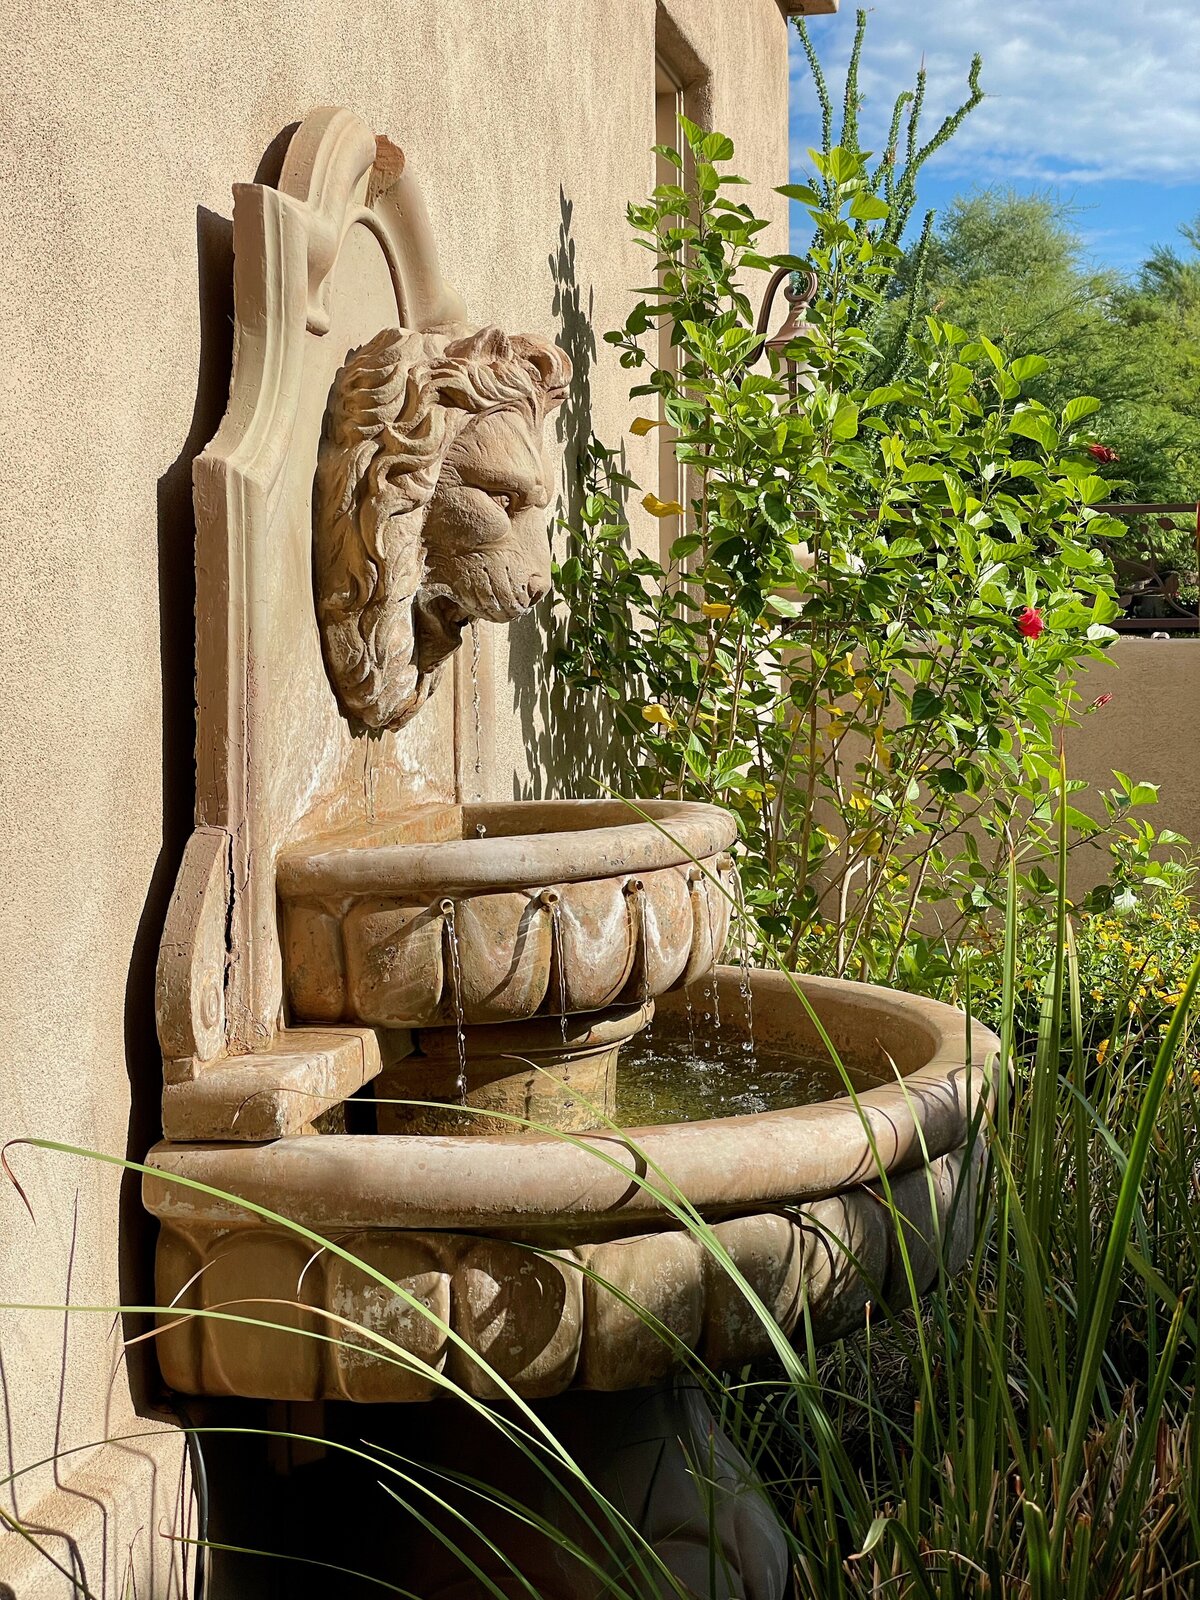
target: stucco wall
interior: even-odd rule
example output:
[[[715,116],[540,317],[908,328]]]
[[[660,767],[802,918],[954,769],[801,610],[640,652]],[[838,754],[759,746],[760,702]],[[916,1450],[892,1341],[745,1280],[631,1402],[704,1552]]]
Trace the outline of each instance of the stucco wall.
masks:
[[[281,131],[318,103],[346,103],[397,140],[420,175],[448,271],[476,317],[563,336],[579,368],[563,429],[568,447],[589,413],[610,443],[622,437],[633,413],[599,333],[620,321],[646,266],[624,227],[624,205],[652,180],[656,0],[360,0],[302,0],[151,7],[38,0],[11,14],[0,126],[6,181],[0,188],[0,361],[7,397],[0,425],[0,610],[4,623],[0,673],[2,894],[0,1016],[0,1138],[40,1135],[107,1153],[141,1155],[156,1130],[159,1065],[152,1020],[153,967],[167,899],[191,823],[192,669],[190,461],[217,428],[229,379],[230,184],[278,171]],[[19,1149],[11,1152],[36,1216],[0,1181],[0,1300],[109,1306],[145,1295],[146,1229],[133,1185],[112,1167]],[[130,1571],[144,1600],[181,1592],[165,1537],[181,1497],[180,1439],[169,1432],[63,1462],[30,1475],[0,1505],[60,1533],[43,1541],[68,1568],[77,1560],[93,1595],[125,1595]],[[150,1373],[117,1368],[110,1314],[0,1313],[0,1474],[96,1439],[145,1430]],[[713,73],[707,96],[763,206],[783,223],[769,185],[786,180],[786,35],[774,0],[663,0],[690,74]],[[497,795],[551,786],[565,734],[548,726],[538,627],[494,639],[486,784]],[[12,1534],[0,1537],[0,1580],[24,1599],[72,1593],[72,1584]],[[634,469],[650,474],[652,445],[628,440]]]
[[[1158,804],[1137,813],[1157,829],[1173,829],[1200,847],[1200,641],[1184,638],[1156,640],[1133,637],[1117,640],[1106,660],[1091,667],[1079,686],[1086,706],[1107,693],[1113,697],[1104,707],[1083,716],[1066,743],[1070,777],[1087,782],[1090,794],[1081,796],[1083,808],[1102,816],[1099,789],[1111,788],[1114,768],[1136,779],[1160,785]],[[1079,892],[1106,876],[1108,852],[1090,849],[1077,852],[1073,867],[1072,890]]]

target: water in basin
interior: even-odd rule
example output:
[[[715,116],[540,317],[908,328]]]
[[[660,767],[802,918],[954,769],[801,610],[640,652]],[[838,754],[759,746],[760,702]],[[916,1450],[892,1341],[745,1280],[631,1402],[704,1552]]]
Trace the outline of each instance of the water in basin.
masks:
[[[623,1127],[638,1127],[752,1114],[839,1098],[847,1093],[843,1077],[829,1057],[818,1058],[764,1048],[747,1050],[744,1039],[733,1030],[714,1033],[704,1040],[662,1034],[652,1027],[625,1043],[618,1059],[616,1121]]]

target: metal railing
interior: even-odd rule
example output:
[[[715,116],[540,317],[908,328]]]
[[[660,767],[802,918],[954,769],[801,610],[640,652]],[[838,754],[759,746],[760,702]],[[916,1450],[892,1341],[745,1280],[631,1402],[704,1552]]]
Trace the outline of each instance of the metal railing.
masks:
[[[1128,522],[1138,541],[1106,542],[1115,571],[1124,614],[1112,623],[1118,634],[1200,634],[1200,614],[1197,585],[1200,580],[1200,505],[1193,503],[1106,503],[1096,509]]]

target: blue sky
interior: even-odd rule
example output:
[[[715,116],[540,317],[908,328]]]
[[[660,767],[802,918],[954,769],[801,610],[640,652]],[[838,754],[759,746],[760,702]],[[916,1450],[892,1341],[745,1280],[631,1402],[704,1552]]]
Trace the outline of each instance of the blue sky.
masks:
[[[920,204],[941,209],[956,193],[995,186],[1055,192],[1075,209],[1075,226],[1096,264],[1131,272],[1159,242],[1175,243],[1177,225],[1200,214],[1200,0],[1124,0],[1104,7],[1093,0],[878,0],[871,12],[861,74],[863,139],[868,148],[880,148],[896,93],[912,85],[923,56],[930,76],[923,130],[927,136],[964,95],[968,66],[975,50],[984,56],[982,83],[989,96],[956,137],[923,171]],[[819,143],[820,125],[810,75],[798,39],[792,37],[792,176],[806,172],[808,148]],[[854,29],[854,0],[843,0],[839,15],[812,18],[809,25],[837,103]]]

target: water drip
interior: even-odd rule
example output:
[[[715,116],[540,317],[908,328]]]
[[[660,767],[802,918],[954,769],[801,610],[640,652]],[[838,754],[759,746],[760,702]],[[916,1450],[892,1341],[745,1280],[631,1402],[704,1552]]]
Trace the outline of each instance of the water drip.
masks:
[[[443,898],[440,903],[439,908],[443,916],[447,939],[451,981],[450,986],[456,1033],[457,1065],[456,1090],[460,1104],[465,1105],[467,1101],[467,1060],[464,1012],[462,994],[462,974],[459,943],[455,915],[455,902],[449,898]]]
[[[641,968],[640,1001],[644,1004],[649,1000],[649,975],[648,968],[649,956],[647,902],[644,881],[639,878],[630,878],[625,882],[624,891],[632,906],[634,937],[634,961],[640,954]]]
[[[706,1002],[711,1002],[714,1031],[719,1032],[721,1027],[719,987],[716,974],[717,954],[710,888],[707,874],[702,872],[700,880],[704,898],[705,916],[709,945],[709,966],[703,992]]]
[[[753,994],[750,976],[750,961],[748,917],[740,875],[735,877],[735,889],[738,924],[739,962],[740,969],[739,992],[742,1000],[746,1031],[746,1037],[742,1046],[743,1054],[756,1058],[756,1045],[754,1035]]]
[[[470,667],[475,749],[474,769],[475,777],[475,799],[482,799],[482,778],[481,700],[479,682],[480,648],[479,628],[477,620],[472,619],[470,623],[471,647]]]
[[[561,893],[555,889],[546,889],[539,895],[539,903],[547,912],[550,918],[551,948],[551,967],[556,976],[558,996],[558,1010],[562,1041],[565,1046],[567,1039],[567,1006],[564,952],[561,919]]]

